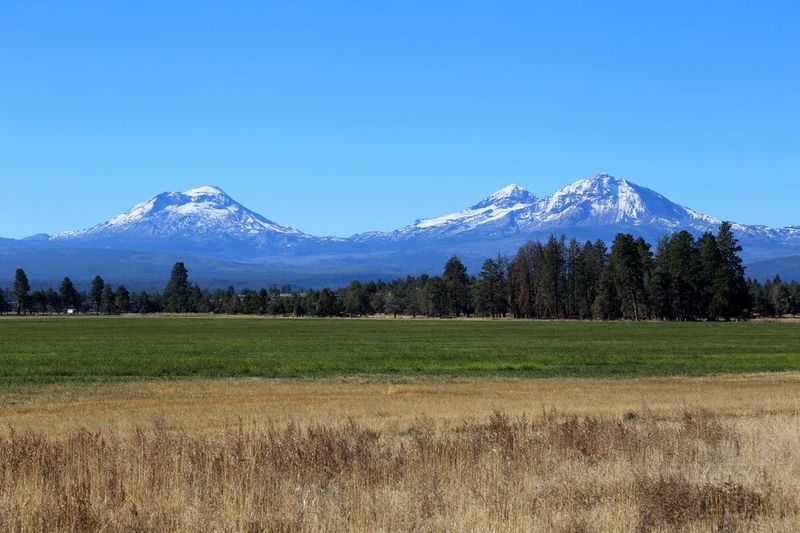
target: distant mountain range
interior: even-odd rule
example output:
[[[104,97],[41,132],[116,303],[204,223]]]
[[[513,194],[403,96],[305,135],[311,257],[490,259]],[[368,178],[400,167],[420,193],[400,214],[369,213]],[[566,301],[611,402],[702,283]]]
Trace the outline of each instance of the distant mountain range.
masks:
[[[609,243],[617,232],[631,232],[654,243],[663,235],[684,229],[698,235],[706,231],[715,231],[722,220],[679,205],[650,189],[602,173],[572,184],[541,199],[518,185],[509,185],[462,211],[421,220],[391,232],[368,232],[345,238],[314,236],[268,219],[237,202],[217,187],[203,186],[184,192],[164,192],[92,228],[49,235],[42,234],[19,240],[0,239],[0,269],[23,266],[31,276],[51,282],[66,274],[80,280],[98,273],[118,282],[140,285],[161,284],[172,261],[184,259],[195,279],[211,285],[280,283],[289,282],[305,286],[342,283],[351,277],[382,277],[438,271],[447,257],[457,253],[474,270],[484,258],[500,253],[511,254],[528,239],[546,239],[551,233],[581,239],[603,239]],[[785,277],[800,277],[800,225],[776,229],[733,223],[733,230],[744,248],[743,257],[760,276],[770,276],[769,267]]]

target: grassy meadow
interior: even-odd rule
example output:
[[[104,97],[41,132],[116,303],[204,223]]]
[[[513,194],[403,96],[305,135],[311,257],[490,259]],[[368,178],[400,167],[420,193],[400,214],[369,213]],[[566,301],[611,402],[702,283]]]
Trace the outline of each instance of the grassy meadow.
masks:
[[[800,323],[658,323],[480,320],[271,319],[247,317],[125,316],[121,317],[0,317],[0,387],[79,381],[119,381],[158,378],[205,378],[228,377],[312,378],[347,376],[410,377],[421,376],[619,377],[683,375],[800,370]]]
[[[610,379],[556,378],[549,379],[487,378],[406,381],[223,379],[44,385],[40,397],[0,408],[5,427],[0,428],[0,529],[4,531],[679,531],[796,531],[800,520],[800,457],[796,451],[800,428],[800,373],[772,373],[753,376]]]
[[[515,321],[509,320],[278,319],[204,316],[6,317],[0,317],[0,528],[4,531],[739,531],[797,531],[800,521],[800,322],[706,323],[627,323]]]

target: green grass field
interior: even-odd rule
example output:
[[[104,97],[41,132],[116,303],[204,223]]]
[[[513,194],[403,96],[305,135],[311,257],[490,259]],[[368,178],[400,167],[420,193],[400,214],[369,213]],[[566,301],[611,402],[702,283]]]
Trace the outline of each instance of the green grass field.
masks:
[[[74,381],[125,380],[156,378],[259,376],[263,377],[406,376],[576,376],[597,377],[675,375],[800,370],[800,323],[631,323],[427,320],[262,319],[249,317],[132,317],[0,317],[0,386]]]

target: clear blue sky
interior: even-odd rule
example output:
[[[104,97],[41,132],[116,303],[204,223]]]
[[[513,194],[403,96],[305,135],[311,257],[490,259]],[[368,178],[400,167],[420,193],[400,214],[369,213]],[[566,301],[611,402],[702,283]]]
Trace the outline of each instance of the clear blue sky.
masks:
[[[91,226],[159,192],[213,183],[269,218],[317,234],[347,235],[358,231],[394,229],[414,219],[460,209],[513,181],[542,196],[574,180],[603,171],[648,186],[683,204],[731,220],[780,226],[800,223],[800,3],[795,1],[613,2],[372,2],[32,1],[0,0],[0,236],[13,237]]]

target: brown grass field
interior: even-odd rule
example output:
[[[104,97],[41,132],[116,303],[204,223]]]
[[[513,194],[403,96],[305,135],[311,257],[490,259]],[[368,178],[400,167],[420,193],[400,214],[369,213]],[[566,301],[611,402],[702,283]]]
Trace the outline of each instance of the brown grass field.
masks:
[[[740,376],[611,380],[591,379],[490,379],[385,381],[240,379],[39,386],[0,394],[0,531],[382,531],[405,530],[444,531],[709,531],[793,531],[800,528],[800,372]]]

